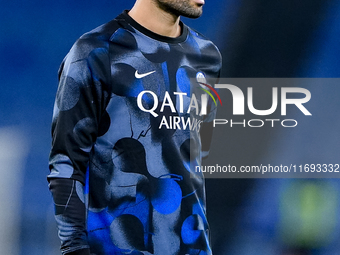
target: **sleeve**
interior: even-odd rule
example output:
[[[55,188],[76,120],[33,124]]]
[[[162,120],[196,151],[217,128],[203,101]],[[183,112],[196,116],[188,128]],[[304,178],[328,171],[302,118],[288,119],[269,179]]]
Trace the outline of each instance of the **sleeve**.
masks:
[[[58,234],[61,241],[61,249],[63,254],[89,254],[86,229],[86,211],[83,196],[83,186],[85,182],[85,177],[89,162],[90,151],[101,131],[101,123],[110,94],[108,87],[110,76],[110,71],[108,57],[108,50],[104,47],[93,47],[89,40],[79,39],[64,60],[59,71],[59,84],[54,107],[52,126],[52,146],[49,161],[50,173],[47,177],[55,205],[55,216],[59,230]]]
[[[201,125],[200,133],[200,137],[202,146],[202,160],[204,160],[208,158],[212,141],[214,125],[214,120],[216,117],[217,112],[218,104],[221,103],[218,92],[218,90],[214,90],[213,94],[219,98],[215,100],[215,102],[210,98],[209,97],[208,106],[208,113],[205,117]],[[214,84],[218,83],[220,76],[220,69],[216,78],[209,78],[208,82],[212,88]]]
[[[102,118],[105,114],[105,109],[108,102],[110,93],[108,87],[110,76],[108,56],[108,51],[104,48],[94,49],[87,53],[89,46],[85,47],[79,42],[73,48],[65,59],[61,66],[59,73],[59,84],[54,107],[52,126],[52,145],[49,162],[50,172],[47,179],[60,178],[71,178],[84,183],[85,175],[88,163],[90,151],[100,131]]]
[[[213,121],[216,115],[217,109],[217,107],[214,108],[214,109],[210,111],[210,112],[203,122],[202,122],[200,130],[200,137],[202,146],[201,151],[202,149],[202,159],[204,159],[208,158],[212,140],[213,132]]]
[[[50,180],[49,187],[53,197],[55,208],[55,216],[59,230],[58,234],[61,241],[61,248],[62,254],[72,255],[70,254],[79,254],[81,255],[90,254],[87,242],[85,217],[85,208],[83,186],[79,181],[63,178],[65,179],[54,179]]]

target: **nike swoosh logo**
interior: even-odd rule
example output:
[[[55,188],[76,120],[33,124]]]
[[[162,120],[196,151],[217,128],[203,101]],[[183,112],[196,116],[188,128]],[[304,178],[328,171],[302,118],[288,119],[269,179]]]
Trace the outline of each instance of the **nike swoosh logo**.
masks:
[[[138,73],[138,70],[136,70],[135,75],[136,78],[139,79],[140,79],[149,75],[155,72],[157,71],[152,71],[147,73],[141,74]]]

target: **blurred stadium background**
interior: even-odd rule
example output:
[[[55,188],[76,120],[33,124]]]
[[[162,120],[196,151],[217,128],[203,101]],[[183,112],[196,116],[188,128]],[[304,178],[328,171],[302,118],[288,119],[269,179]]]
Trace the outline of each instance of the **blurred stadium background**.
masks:
[[[1,254],[19,255],[60,255],[51,199],[47,186],[48,156],[51,141],[50,128],[54,98],[57,88],[57,71],[60,63],[76,39],[85,32],[112,19],[124,9],[130,9],[135,0],[59,1],[1,1],[0,16],[1,23],[0,44],[0,196],[0,244]],[[197,20],[184,19],[188,25],[200,31],[217,44],[224,56],[222,77],[340,77],[340,2],[336,0],[301,0],[297,1],[275,0],[207,0],[203,16]],[[340,184],[339,179],[207,179],[208,214],[212,231],[213,250],[215,255],[265,255],[340,254],[340,216],[339,204]],[[226,158],[248,165],[269,158],[277,163],[293,159],[309,163],[316,158],[327,163],[339,163],[340,141],[338,134],[340,127],[338,115],[340,87],[326,87],[309,88],[316,97],[313,115],[318,117],[318,124],[312,125],[307,129],[297,129],[290,133],[280,133],[279,129],[255,133],[234,129],[223,135],[223,142],[215,140],[211,154],[223,151]],[[327,105],[332,112],[325,111],[321,105]]]

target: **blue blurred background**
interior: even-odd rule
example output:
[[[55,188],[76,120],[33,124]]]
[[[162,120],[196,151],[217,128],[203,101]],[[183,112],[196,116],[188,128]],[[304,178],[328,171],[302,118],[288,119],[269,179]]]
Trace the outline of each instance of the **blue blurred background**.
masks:
[[[100,0],[48,1],[1,1],[0,16],[1,23],[0,42],[0,174],[0,244],[1,254],[50,255],[60,254],[55,222],[53,216],[53,204],[47,187],[48,157],[51,142],[50,125],[55,94],[57,89],[57,71],[62,60],[76,39],[84,33],[112,19],[124,9],[130,9],[135,1]],[[339,77],[340,67],[340,2],[336,0],[207,0],[202,17],[196,20],[183,19],[190,26],[200,31],[215,42],[224,57],[222,77]],[[297,255],[302,254],[340,254],[339,201],[340,184],[338,179],[217,179],[207,179],[208,214],[212,231],[213,250],[215,255],[234,254],[240,255],[271,254]],[[224,150],[227,157],[247,165],[269,158],[278,162],[292,158],[308,163],[317,156],[319,160],[339,159],[340,141],[338,134],[340,127],[337,111],[325,112],[322,107],[315,107],[322,124],[311,126],[307,129],[298,129],[292,134],[279,134],[274,131],[255,134],[232,129],[224,140],[215,142],[212,152]],[[340,103],[338,99],[340,87],[325,88],[309,88],[318,98],[316,102],[324,104],[333,109],[339,109]]]

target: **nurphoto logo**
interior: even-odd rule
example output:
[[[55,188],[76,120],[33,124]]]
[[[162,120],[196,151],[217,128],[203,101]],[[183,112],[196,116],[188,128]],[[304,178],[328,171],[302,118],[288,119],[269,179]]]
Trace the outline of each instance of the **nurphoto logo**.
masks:
[[[311,100],[311,93],[307,88],[284,86],[281,87],[273,86],[269,83],[275,82],[273,84],[282,83],[281,79],[279,82],[272,79],[262,79],[268,92],[268,85],[271,90],[271,106],[264,109],[259,109],[254,106],[254,102],[260,102],[269,97],[267,92],[265,96],[260,92],[264,90],[263,86],[248,86],[246,88],[246,96],[239,86],[235,85],[234,84],[241,84],[243,88],[245,84],[251,85],[251,79],[233,79],[233,84],[219,83],[214,86],[220,93],[224,90],[228,91],[231,95],[232,105],[232,114],[233,118],[229,119],[225,118],[214,119],[213,123],[214,127],[221,125],[227,125],[230,127],[242,127],[259,128],[268,125],[274,127],[279,125],[283,127],[296,127],[298,124],[298,120],[291,118],[286,118],[288,107],[294,108],[295,107],[305,116],[312,116],[312,115],[305,105]],[[278,108],[280,108],[280,116],[284,116],[285,118],[270,118],[270,115],[276,113],[277,117]],[[243,118],[240,119],[238,116],[249,116],[250,114],[257,117],[249,119]],[[255,95],[254,91],[261,91]],[[258,85],[259,81],[255,79],[257,85]]]

